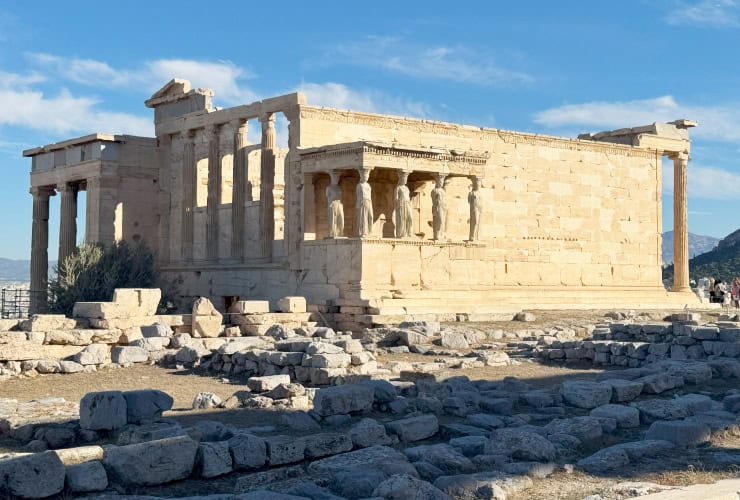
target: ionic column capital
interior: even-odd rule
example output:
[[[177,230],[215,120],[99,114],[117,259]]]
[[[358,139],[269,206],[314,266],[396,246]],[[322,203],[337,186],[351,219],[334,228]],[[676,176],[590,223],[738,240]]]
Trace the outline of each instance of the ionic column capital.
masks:
[[[55,196],[56,192],[55,192],[54,188],[47,186],[34,186],[29,189],[29,193],[36,199],[43,199],[47,198],[47,199],[51,196]]]
[[[248,122],[246,118],[241,118],[230,121],[230,125],[236,134],[242,135],[246,135],[248,128]]]

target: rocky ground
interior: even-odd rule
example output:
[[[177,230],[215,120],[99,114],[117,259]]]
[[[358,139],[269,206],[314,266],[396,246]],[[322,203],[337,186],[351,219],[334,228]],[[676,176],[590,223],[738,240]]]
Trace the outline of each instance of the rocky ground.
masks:
[[[167,429],[187,443],[166,444],[184,450],[194,441],[195,472],[186,479],[165,484],[140,485],[116,476],[114,459],[102,459],[112,486],[95,496],[120,493],[173,497],[224,494],[223,498],[291,498],[406,498],[613,499],[630,498],[672,487],[740,477],[740,362],[730,358],[657,362],[636,368],[594,367],[592,363],[544,364],[518,347],[509,348],[510,366],[484,366],[477,362],[451,369],[452,363],[439,363],[446,368],[432,374],[403,370],[405,366],[452,358],[470,350],[462,347],[437,355],[379,349],[375,354],[379,366],[395,366],[397,373],[387,376],[391,382],[350,384],[332,389],[300,390],[295,383],[283,384],[288,400],[309,399],[308,413],[297,404],[270,404],[275,388],[268,393],[243,379],[191,370],[142,365],[83,373],[12,379],[2,383],[0,398],[17,399],[16,405],[35,400],[43,402],[17,410],[25,414],[37,413],[39,421],[63,421],[77,418],[76,402],[92,391],[158,389],[172,396],[171,409],[163,413]],[[537,313],[534,321],[469,325],[451,324],[448,329],[484,332],[489,339],[493,330],[505,330],[573,328],[605,321],[603,312]],[[92,443],[117,445],[123,455],[151,424],[130,424],[127,431],[92,431]],[[233,407],[193,409],[193,400],[199,393],[211,393],[223,402],[249,386],[250,394]],[[267,442],[266,450],[252,466],[243,462],[244,434],[251,444]],[[27,450],[28,444],[5,436],[0,453]],[[33,435],[36,446],[43,446],[44,435]],[[75,428],[78,436],[83,435],[84,423]]]

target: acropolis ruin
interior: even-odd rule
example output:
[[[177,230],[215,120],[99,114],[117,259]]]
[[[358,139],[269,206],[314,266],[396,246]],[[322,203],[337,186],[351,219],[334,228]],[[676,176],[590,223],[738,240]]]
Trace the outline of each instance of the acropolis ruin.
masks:
[[[300,92],[224,109],[213,108],[211,89],[192,89],[188,81],[174,79],[145,102],[154,111],[155,137],[94,134],[24,151],[32,159],[31,180],[33,211],[31,290],[43,290],[47,287],[49,202],[57,194],[61,204],[59,260],[73,252],[77,238],[77,192],[86,190],[85,241],[108,244],[117,240],[144,241],[157,252],[158,267],[170,280],[177,280],[184,304],[202,295],[224,310],[238,299],[265,299],[274,304],[283,296],[302,295],[321,312],[331,312],[340,329],[372,324],[375,316],[476,315],[526,308],[682,307],[699,303],[689,288],[686,177],[690,146],[688,129],[696,123],[684,120],[580,136],[572,139],[312,106]],[[669,293],[661,283],[661,173],[663,156],[674,162],[675,283]],[[280,114],[287,122],[287,148],[278,147],[275,120]],[[260,128],[261,140],[253,144],[247,140],[248,126]],[[31,312],[43,312],[46,305],[36,300]]]

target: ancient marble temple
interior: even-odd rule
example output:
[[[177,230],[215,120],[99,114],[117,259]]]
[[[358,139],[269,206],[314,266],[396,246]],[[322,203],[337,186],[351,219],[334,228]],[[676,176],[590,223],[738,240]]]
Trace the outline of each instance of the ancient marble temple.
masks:
[[[177,282],[184,301],[205,295],[225,308],[232,300],[303,295],[321,311],[333,311],[339,324],[361,323],[372,315],[481,314],[514,308],[655,307],[696,302],[688,287],[686,172],[690,143],[687,129],[696,123],[684,119],[570,139],[312,106],[299,92],[225,109],[212,107],[212,90],[191,88],[188,81],[173,79],[145,103],[154,110],[156,138],[96,134],[24,151],[32,159],[31,192],[33,199],[32,290],[46,287],[49,205],[54,195],[61,203],[59,258],[75,250],[78,191],[87,191],[85,239],[89,241],[144,240],[157,251],[159,270]],[[661,173],[663,156],[674,160],[675,274],[674,292],[666,292],[661,282]],[[283,148],[276,135],[288,135]]]

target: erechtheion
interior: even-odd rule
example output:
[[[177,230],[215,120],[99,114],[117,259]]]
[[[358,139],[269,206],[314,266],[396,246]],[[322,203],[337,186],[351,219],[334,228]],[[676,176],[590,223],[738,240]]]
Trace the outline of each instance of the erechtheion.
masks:
[[[698,303],[688,286],[686,172],[690,143],[687,129],[696,124],[686,119],[569,139],[416,119],[310,106],[300,92],[224,109],[211,107],[212,90],[191,88],[188,81],[174,79],[145,102],[154,112],[156,138],[95,134],[24,151],[32,159],[31,188],[33,199],[32,290],[46,288],[49,202],[58,191],[61,199],[59,258],[72,253],[77,236],[77,192],[87,190],[85,239],[89,241],[144,240],[157,251],[159,269],[178,283],[183,298],[206,296],[225,307],[237,297],[276,300],[287,295],[304,295],[309,303],[333,312],[339,324],[358,325],[371,315],[472,314],[523,308],[616,307],[675,307]],[[664,156],[674,160],[675,282],[671,293],[661,284],[661,163]],[[277,145],[276,119],[287,121],[287,149]],[[247,127],[260,126],[261,142],[253,144],[247,140]],[[44,304],[34,303],[33,312],[43,310]]]

